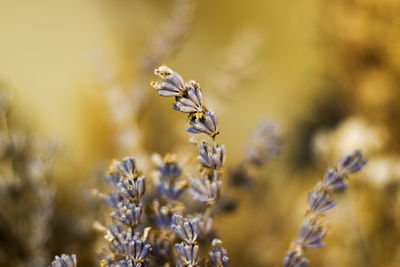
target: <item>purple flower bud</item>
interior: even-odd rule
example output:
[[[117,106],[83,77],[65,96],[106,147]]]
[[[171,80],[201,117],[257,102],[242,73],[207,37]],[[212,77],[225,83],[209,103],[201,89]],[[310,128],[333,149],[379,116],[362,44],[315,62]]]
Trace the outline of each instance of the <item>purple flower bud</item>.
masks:
[[[283,267],[305,267],[308,265],[309,261],[306,259],[300,256],[297,252],[292,251],[286,253],[283,262]]]
[[[351,154],[343,157],[339,160],[338,164],[338,168],[339,172],[346,174],[350,173],[354,173],[360,171],[367,161],[364,159],[360,151],[357,150]]]
[[[325,230],[315,218],[307,217],[306,217],[300,227],[298,232],[297,243],[301,244],[303,247],[314,248],[319,248],[323,246],[322,239],[323,238],[325,234]]]
[[[193,218],[189,217],[187,218],[183,218],[182,216],[175,214],[172,218],[172,223],[171,228],[174,233],[180,238],[184,240],[186,242],[191,244],[195,242],[199,233],[198,223],[199,219],[197,217]]]
[[[215,239],[212,242],[212,249],[209,253],[209,257],[211,261],[215,266],[220,267],[227,267],[229,262],[229,260],[227,252],[222,246],[222,244],[221,240]]]
[[[175,249],[181,261],[180,266],[197,266],[199,255],[199,246],[197,245],[192,244],[188,244],[184,242],[176,244],[175,245]]]
[[[333,208],[336,204],[335,202],[330,200],[330,196],[326,193],[322,192],[316,192],[312,191],[308,193],[308,201],[309,209],[314,212],[318,214],[318,213],[322,213]]]
[[[77,259],[76,255],[72,254],[70,257],[70,255],[62,254],[61,257],[57,256],[55,256],[55,260],[52,262],[51,267],[76,267],[77,265]]]
[[[214,111],[210,110],[203,113],[203,115],[201,118],[193,117],[190,122],[191,127],[187,128],[187,131],[196,134],[200,133],[204,133],[209,135],[212,137],[216,136],[219,133],[217,129],[217,119]]]

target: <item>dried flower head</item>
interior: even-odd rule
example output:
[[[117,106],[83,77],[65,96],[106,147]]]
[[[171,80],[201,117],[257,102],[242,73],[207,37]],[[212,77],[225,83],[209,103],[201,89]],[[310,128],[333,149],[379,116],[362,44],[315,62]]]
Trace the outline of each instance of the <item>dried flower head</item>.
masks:
[[[172,218],[172,223],[171,228],[174,233],[180,238],[184,240],[186,243],[191,244],[195,243],[199,233],[198,223],[199,219],[197,217],[191,218],[192,217],[184,218],[179,215],[175,214]]]
[[[197,178],[192,178],[191,181],[191,187],[188,191],[192,196],[195,199],[201,202],[208,203],[206,204],[211,204],[215,203],[216,199],[218,196],[221,185],[221,181],[214,181],[216,180],[210,181],[209,179]]]
[[[308,193],[308,200],[309,210],[310,210],[317,214],[320,213],[324,212],[333,208],[336,204],[334,201],[330,200],[330,195],[328,194],[329,193],[312,191]]]
[[[202,112],[202,117],[193,117],[190,121],[190,123],[191,127],[188,127],[187,130],[188,132],[196,134],[202,133],[207,134],[214,138],[219,132],[217,129],[217,119],[214,111],[210,110],[203,113]]]
[[[322,181],[321,184],[322,187],[325,188],[330,191],[339,191],[343,190],[346,186],[346,184],[344,180],[340,174],[338,172],[331,168],[329,168],[326,172]]]
[[[202,165],[204,167],[216,170],[219,170],[222,166],[225,160],[225,148],[223,145],[219,146],[215,145],[217,144],[210,145],[206,142],[202,142],[202,144],[197,144],[199,151],[200,155],[196,158]]]
[[[184,242],[180,242],[182,243],[175,244],[175,249],[179,257],[179,259],[177,263],[177,266],[182,266],[193,267],[197,266],[199,259],[199,246],[197,245],[191,245]]]
[[[163,78],[163,80],[158,82],[152,82],[152,84],[153,88],[157,90],[157,93],[161,96],[167,97],[174,96],[180,96],[183,92],[185,90],[183,78],[180,75],[169,68],[167,66],[163,65],[158,68],[154,71],[154,73],[162,78]]]
[[[76,255],[73,254],[71,255],[62,254],[61,257],[57,256],[55,256],[55,258],[51,265],[51,267],[76,267],[77,265],[77,259]]]
[[[136,163],[134,159],[130,157],[125,157],[121,162],[117,162],[116,165],[122,176],[132,179],[136,179],[137,177]]]
[[[309,262],[306,258],[302,257],[301,256],[298,252],[292,251],[291,252],[287,252],[284,258],[283,265],[283,267],[305,267],[307,266]]]
[[[117,204],[117,205],[116,209],[111,213],[111,217],[125,225],[134,227],[140,223],[140,221],[143,211],[143,207],[140,203],[137,205],[131,203],[126,201],[122,201]]]
[[[338,171],[341,173],[347,174],[354,173],[360,171],[367,161],[364,159],[360,151],[355,151],[355,152],[349,155],[347,155],[341,158],[338,163]]]
[[[318,248],[323,246],[322,239],[324,236],[326,232],[324,228],[321,224],[316,218],[310,217],[306,217],[303,222],[299,229],[298,234],[297,241],[295,241],[303,247],[314,248]]]
[[[218,239],[214,239],[212,242],[212,249],[209,253],[209,257],[212,263],[217,267],[227,267],[229,262],[229,260],[227,252],[222,246],[222,241]]]

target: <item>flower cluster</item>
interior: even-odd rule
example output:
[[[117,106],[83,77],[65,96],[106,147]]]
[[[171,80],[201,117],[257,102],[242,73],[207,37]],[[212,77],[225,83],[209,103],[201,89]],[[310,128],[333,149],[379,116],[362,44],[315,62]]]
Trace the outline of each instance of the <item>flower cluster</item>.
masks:
[[[147,236],[149,229],[145,229],[143,236],[138,232],[135,232],[137,226],[140,224],[144,208],[141,201],[146,189],[146,181],[145,177],[139,175],[136,166],[136,161],[132,158],[128,157],[119,162],[114,162],[105,178],[113,190],[106,198],[106,202],[109,207],[113,209],[111,216],[114,220],[107,231],[106,238],[110,243],[110,247],[112,252],[112,256],[104,257],[101,262],[102,266],[128,266],[143,267],[148,265],[149,261],[147,257],[151,249],[151,245],[146,242]]]
[[[76,255],[73,254],[71,255],[62,254],[61,257],[57,256],[55,256],[55,258],[50,267],[76,267],[77,265],[77,259]]]
[[[331,194],[343,190],[346,186],[346,181],[347,175],[360,171],[367,162],[359,151],[355,151],[355,152],[340,159],[337,165],[336,169],[329,168],[326,172],[323,179],[319,181],[313,190],[308,195],[308,210],[304,219],[298,231],[297,239],[293,243],[291,248],[286,254],[283,261],[283,267],[304,267],[308,265],[308,260],[303,257],[303,250],[306,248],[319,248],[323,246],[323,241],[326,231],[323,225],[321,216],[327,211],[335,207],[336,203],[331,198]]]
[[[218,239],[214,239],[212,242],[212,249],[209,253],[209,257],[211,261],[215,266],[220,267],[227,267],[229,262],[229,259],[227,255],[227,251],[222,247],[222,241]]]
[[[186,131],[196,134],[203,133],[211,137],[213,141],[212,145],[206,142],[198,144],[199,154],[198,159],[204,170],[204,175],[200,178],[192,178],[191,185],[189,192],[196,200],[209,204],[214,204],[220,192],[221,184],[219,177],[219,172],[224,162],[225,156],[225,149],[223,145],[217,145],[215,138],[219,132],[217,126],[217,119],[214,111],[207,109],[204,104],[201,89],[199,84],[192,80],[185,82],[181,76],[166,66],[164,65],[155,70],[155,74],[163,78],[160,82],[152,82],[153,89],[154,87],[160,96],[171,97],[175,97],[176,103],[172,106],[176,110],[188,114],[190,126]]]

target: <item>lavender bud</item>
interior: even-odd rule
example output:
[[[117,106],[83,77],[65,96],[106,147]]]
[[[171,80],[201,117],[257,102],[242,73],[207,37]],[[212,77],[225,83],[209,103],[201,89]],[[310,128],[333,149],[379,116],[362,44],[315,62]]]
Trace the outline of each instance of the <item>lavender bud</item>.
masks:
[[[137,200],[144,195],[146,187],[145,186],[145,180],[146,180],[144,176],[142,176],[136,179],[129,179],[122,181],[117,185],[120,193],[124,196],[129,199]]]
[[[210,168],[216,170],[220,169],[224,162],[225,158],[225,148],[223,145],[219,146],[215,145],[212,146],[204,142],[200,145],[198,145],[199,150],[200,154],[197,158],[198,161],[205,167]]]
[[[185,113],[202,113],[204,110],[203,106],[201,89],[197,86],[193,86],[191,85],[194,83],[187,83],[188,86],[184,95],[183,96],[178,98],[176,104],[174,104],[173,108],[178,111]]]
[[[227,267],[229,262],[229,260],[227,252],[222,246],[222,241],[218,239],[214,239],[212,242],[212,249],[209,253],[209,257],[211,261],[215,266],[220,267]]]
[[[316,219],[310,217],[306,217],[301,226],[298,232],[297,243],[301,244],[303,247],[314,248],[319,248],[323,246],[322,239],[323,238],[325,234],[325,230],[324,229]]]
[[[136,163],[134,159],[130,157],[127,157],[123,159],[122,162],[118,162],[117,165],[118,170],[120,171],[122,175],[129,178],[134,179],[137,177]]]
[[[180,266],[197,266],[197,264],[199,256],[199,246],[197,245],[192,244],[188,244],[184,242],[180,242],[182,243],[175,244],[175,249],[179,257],[182,262]]]
[[[180,215],[174,214],[172,218],[172,223],[171,228],[174,233],[180,238],[184,240],[186,242],[190,244],[194,243],[196,240],[199,232],[198,223],[198,218],[194,218],[188,217],[189,218],[184,218]]]
[[[190,122],[191,127],[187,128],[187,131],[196,134],[200,133],[204,133],[209,135],[212,137],[216,136],[219,133],[217,129],[217,119],[214,111],[210,110],[203,113],[203,115],[201,118],[193,117]]]
[[[187,191],[191,194],[193,198],[201,202],[210,203],[214,202],[218,196],[221,185],[221,181],[211,181],[208,179],[201,179],[195,178],[191,180],[191,188]]]
[[[156,89],[158,94],[165,97],[177,96],[181,95],[184,90],[184,82],[181,76],[180,75],[169,68],[167,66],[163,65],[156,69],[154,73],[162,78],[163,78],[163,80],[158,82],[152,82],[151,84],[154,89]]]
[[[318,214],[318,213],[322,213],[333,208],[336,204],[335,202],[330,200],[330,196],[327,194],[323,192],[316,192],[312,191],[308,193],[308,201],[309,209],[314,212]]]
[[[77,259],[76,255],[72,254],[70,257],[70,255],[62,254],[61,257],[57,256],[55,256],[55,260],[52,262],[51,267],[76,267],[77,265]]]
[[[322,184],[324,188],[325,188],[328,190],[335,191],[339,191],[343,190],[346,186],[346,184],[340,174],[331,168],[329,168],[326,172],[324,176]]]
[[[283,267],[305,267],[308,265],[309,261],[305,258],[301,257],[297,252],[293,251],[291,252],[287,252],[285,255],[283,262]]]
[[[111,213],[111,217],[125,225],[134,227],[139,224],[143,212],[143,208],[142,204],[136,205],[126,201],[124,202],[119,202],[117,205],[117,209]]]
[[[364,159],[360,151],[355,151],[355,152],[349,155],[343,157],[339,160],[338,164],[338,168],[339,172],[346,174],[350,173],[354,173],[360,171],[367,161]]]
[[[162,179],[169,179],[173,178],[174,179],[178,178],[181,174],[181,170],[176,162],[168,162],[163,165],[159,166],[158,165],[158,170],[160,171]]]
[[[125,241],[125,245],[126,251],[130,258],[134,261],[135,265],[132,266],[146,266],[144,265],[137,265],[147,261],[146,257],[149,252],[151,248],[151,245],[146,243],[147,242],[140,240],[135,239],[131,240],[127,240]]]

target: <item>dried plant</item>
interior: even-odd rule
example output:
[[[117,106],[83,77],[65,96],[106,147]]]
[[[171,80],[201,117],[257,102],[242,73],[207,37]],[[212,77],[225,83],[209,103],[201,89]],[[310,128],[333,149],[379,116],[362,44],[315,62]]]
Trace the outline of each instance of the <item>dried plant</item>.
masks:
[[[9,120],[10,96],[6,91],[2,90],[0,94],[0,133],[1,139],[0,144],[1,148],[0,165],[0,266],[43,266],[49,261],[49,250],[47,243],[50,236],[49,226],[53,211],[54,190],[48,184],[51,175],[56,150],[54,144],[34,137],[27,132],[21,132],[11,129]]]
[[[77,265],[77,259],[75,254],[74,256],[74,254],[70,256],[71,255],[62,254],[61,257],[57,256],[55,258],[50,267],[76,267]]]
[[[325,212],[335,207],[336,203],[331,198],[331,194],[343,190],[346,186],[345,178],[350,174],[360,171],[366,162],[359,151],[355,151],[355,152],[340,159],[337,165],[336,169],[329,168],[326,172],[323,179],[317,183],[313,191],[308,193],[308,210],[299,229],[297,239],[292,243],[291,248],[286,254],[283,261],[283,267],[303,267],[307,266],[309,262],[303,255],[303,251],[307,248],[319,248],[323,246],[322,240],[326,233],[323,221],[323,216]]]

